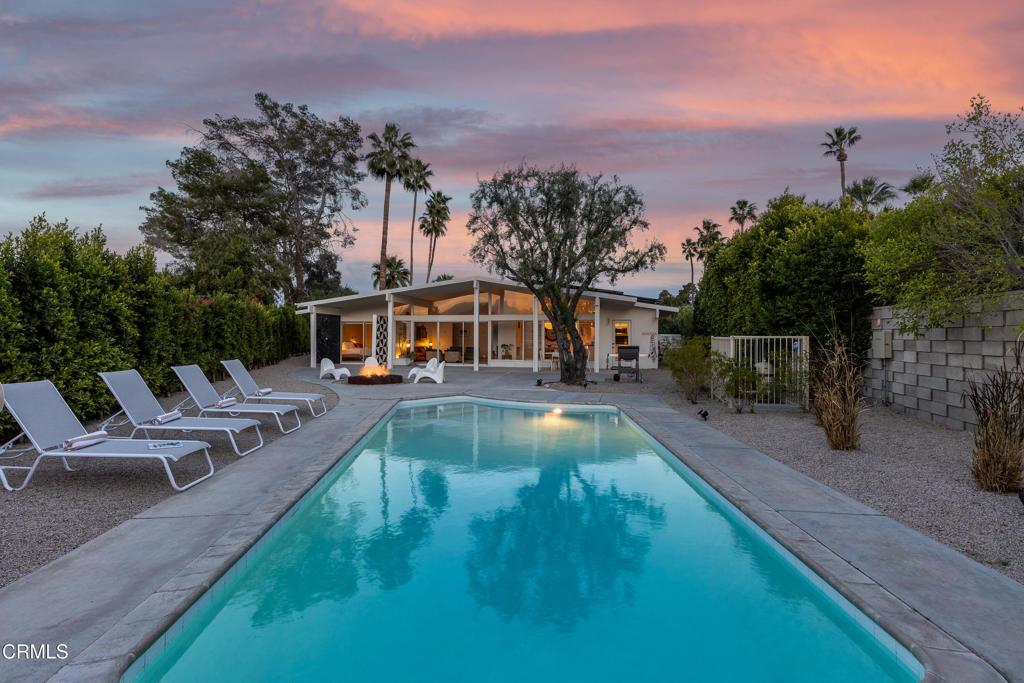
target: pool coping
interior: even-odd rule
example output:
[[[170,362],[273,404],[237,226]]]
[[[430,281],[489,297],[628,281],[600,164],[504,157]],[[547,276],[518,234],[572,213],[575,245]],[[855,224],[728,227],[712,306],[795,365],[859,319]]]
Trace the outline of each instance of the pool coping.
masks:
[[[925,667],[925,681],[1008,681],[991,664],[859,569],[853,563],[736,480],[715,463],[715,448],[732,448],[772,461],[799,486],[812,482],[862,514],[880,516],[876,512],[736,441],[734,446],[702,445],[693,432],[714,440],[729,439],[716,430],[679,413],[654,397],[641,408],[635,395],[554,393],[549,389],[512,392],[523,398],[510,397],[510,391],[497,396],[490,392],[445,391],[443,385],[431,396],[379,399],[377,408],[361,422],[358,429],[343,435],[348,444],[337,456],[307,468],[277,489],[187,565],[54,674],[52,681],[117,680],[212,586],[327,474],[352,452],[354,446],[398,404],[424,399],[479,399],[509,402],[577,404],[583,406],[605,405],[619,409],[711,487],[905,647]],[[689,436],[676,433],[662,422],[652,419],[652,410],[672,419],[692,432]]]

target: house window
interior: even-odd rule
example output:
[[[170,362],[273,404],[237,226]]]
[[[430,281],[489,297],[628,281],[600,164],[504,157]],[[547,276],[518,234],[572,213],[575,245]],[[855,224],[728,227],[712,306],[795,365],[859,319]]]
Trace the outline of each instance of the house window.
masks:
[[[614,331],[614,344],[617,346],[628,346],[630,343],[630,321],[613,321]]]

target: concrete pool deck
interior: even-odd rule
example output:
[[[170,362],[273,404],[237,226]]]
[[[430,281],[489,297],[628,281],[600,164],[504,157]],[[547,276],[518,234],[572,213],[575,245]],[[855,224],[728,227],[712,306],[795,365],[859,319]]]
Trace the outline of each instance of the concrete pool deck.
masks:
[[[339,397],[339,405],[322,417],[306,421],[302,430],[225,469],[203,484],[160,503],[0,591],[0,643],[67,644],[70,657],[65,660],[0,660],[0,680],[114,680],[299,498],[401,399],[461,395],[512,400],[609,404],[620,408],[709,483],[914,653],[935,681],[1024,681],[1024,644],[1020,619],[1024,612],[1024,586],[888,518],[647,395],[558,392],[533,386],[536,375],[528,371],[491,369],[478,373],[450,368],[443,386],[429,383],[368,387],[331,385]],[[314,370],[296,372],[296,376],[317,383]]]

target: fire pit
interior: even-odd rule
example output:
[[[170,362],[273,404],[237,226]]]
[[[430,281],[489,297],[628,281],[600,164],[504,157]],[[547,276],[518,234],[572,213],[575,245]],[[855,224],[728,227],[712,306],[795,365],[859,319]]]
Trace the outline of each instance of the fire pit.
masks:
[[[378,365],[362,367],[358,375],[350,376],[347,381],[351,384],[358,385],[373,385],[396,384],[402,383],[404,378],[400,375],[390,374],[386,366]]]
[[[396,384],[402,383],[404,379],[401,375],[387,374],[381,375],[369,375],[371,376],[360,375],[350,376],[347,381],[349,384],[358,385],[373,385]]]

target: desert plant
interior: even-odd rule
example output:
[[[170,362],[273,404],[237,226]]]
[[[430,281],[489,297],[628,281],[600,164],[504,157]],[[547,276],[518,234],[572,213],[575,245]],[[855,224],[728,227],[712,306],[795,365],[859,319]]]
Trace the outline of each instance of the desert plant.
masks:
[[[1022,485],[1022,460],[1024,456],[1024,369],[1022,365],[1022,344],[1015,345],[1013,362],[996,370],[984,381],[971,378],[966,395],[978,419],[972,462],[972,475],[981,489],[996,492],[1011,492],[1020,490]]]
[[[851,450],[860,447],[859,416],[867,408],[863,396],[863,378],[860,367],[842,342],[836,339],[831,347],[822,350],[820,361],[816,364],[813,383],[813,409],[816,420],[823,427],[829,447],[838,450]]]
[[[708,353],[708,338],[692,337],[665,351],[663,358],[665,363],[669,368],[673,377],[681,387],[686,398],[692,403],[696,403],[699,399],[708,379],[710,368]]]

